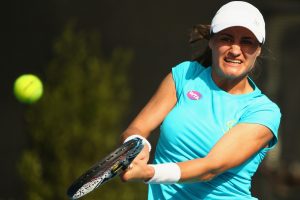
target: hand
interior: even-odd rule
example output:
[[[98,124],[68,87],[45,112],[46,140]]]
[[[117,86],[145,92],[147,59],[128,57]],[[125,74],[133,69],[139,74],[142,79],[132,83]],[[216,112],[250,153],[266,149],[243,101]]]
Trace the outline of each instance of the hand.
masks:
[[[120,176],[122,180],[126,182],[129,181],[140,180],[145,181],[151,178],[154,174],[154,170],[151,166],[147,165],[150,155],[147,144],[145,146],[141,152],[132,162],[128,169],[123,172]]]
[[[145,144],[144,148],[142,150],[133,161],[132,163],[139,160],[145,163],[146,164],[148,163],[150,156],[149,148],[147,144]]]

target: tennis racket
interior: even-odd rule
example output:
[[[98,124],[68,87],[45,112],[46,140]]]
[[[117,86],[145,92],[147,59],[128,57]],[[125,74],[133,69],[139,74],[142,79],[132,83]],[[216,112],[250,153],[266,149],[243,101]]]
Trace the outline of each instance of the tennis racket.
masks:
[[[144,146],[141,138],[135,138],[128,141],[123,144],[114,151],[106,156],[104,159],[92,166],[92,167],[76,180],[73,183],[67,190],[67,194],[70,199],[77,199],[83,196],[92,191],[101,185],[107,182],[117,175],[118,175],[128,167],[136,156],[140,153]]]

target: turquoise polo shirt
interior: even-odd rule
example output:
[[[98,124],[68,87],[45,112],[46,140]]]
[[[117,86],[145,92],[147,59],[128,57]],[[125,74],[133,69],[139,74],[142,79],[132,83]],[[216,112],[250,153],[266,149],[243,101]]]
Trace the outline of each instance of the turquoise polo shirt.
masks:
[[[186,61],[172,68],[172,74],[176,89],[177,98],[177,102],[175,106],[168,114],[164,120],[160,128],[160,135],[156,149],[154,163],[180,162],[205,157],[216,143],[230,128],[239,123],[254,123],[263,125],[269,128],[273,132],[274,136],[268,147],[262,149],[242,164],[219,175],[212,180],[205,182],[188,183],[166,184],[149,184],[148,200],[178,199],[181,200],[189,199],[216,200],[232,200],[257,199],[251,196],[251,180],[259,165],[269,150],[277,143],[278,137],[277,135],[281,116],[280,111],[277,105],[264,95],[250,78],[249,79],[254,91],[250,93],[238,95],[232,95],[219,88],[212,79],[211,74],[211,67],[206,68],[197,62]]]

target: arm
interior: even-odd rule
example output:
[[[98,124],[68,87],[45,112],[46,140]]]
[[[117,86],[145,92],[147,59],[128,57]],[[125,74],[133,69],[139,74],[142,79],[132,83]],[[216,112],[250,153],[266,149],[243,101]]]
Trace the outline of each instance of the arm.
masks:
[[[206,157],[177,163],[180,169],[180,181],[207,181],[212,179],[219,174],[229,169],[240,165],[260,150],[266,146],[273,136],[270,130],[265,126],[257,124],[238,124],[225,134],[216,144],[211,150]],[[123,180],[130,180],[139,179],[148,180],[152,178],[154,174],[154,170],[152,166],[143,164],[143,163],[134,162],[134,168],[123,175]]]
[[[160,85],[158,89],[154,95],[125,131],[123,132],[122,137],[122,142],[131,135],[139,135],[145,138],[147,138],[154,129],[162,122],[165,117],[174,106],[177,101],[175,85],[173,79],[172,75],[173,74],[169,73]],[[149,150],[150,146],[146,145],[145,146],[141,153],[135,158],[134,162],[140,162],[146,165],[149,159],[150,155]]]
[[[273,137],[272,132],[266,127],[262,125],[256,124],[238,124],[227,132],[216,144],[205,158],[201,158],[189,161],[178,163],[181,170],[181,180],[197,179],[199,181],[205,181],[210,180],[219,174],[229,169],[240,165],[256,153],[261,149],[267,146],[269,142]]]
[[[123,133],[122,136],[122,140],[126,139],[129,135],[138,134],[146,138],[150,135],[151,131],[152,131],[162,122],[165,117],[174,106],[177,100],[175,86],[172,75],[170,72],[163,81],[154,95],[142,110]]]

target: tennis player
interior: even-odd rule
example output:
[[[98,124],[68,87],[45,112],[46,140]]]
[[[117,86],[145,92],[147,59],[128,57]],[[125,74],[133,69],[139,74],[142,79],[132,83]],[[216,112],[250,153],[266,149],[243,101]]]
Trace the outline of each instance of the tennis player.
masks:
[[[122,135],[124,141],[138,136],[145,141],[145,147],[121,178],[125,181],[141,180],[149,185],[148,200],[169,199],[238,200],[258,199],[251,195],[251,179],[268,151],[274,147],[278,139],[278,131],[281,115],[279,107],[266,96],[262,92],[251,79],[249,75],[261,53],[262,46],[265,41],[265,24],[263,16],[257,8],[247,2],[239,1],[232,1],[222,6],[217,12],[211,22],[208,46],[211,52],[205,61],[210,60],[209,67],[198,61],[185,61],[172,68],[171,73],[166,76],[155,94]],[[148,163],[151,146],[147,139],[151,132],[160,125],[160,134],[155,153],[153,164]]]

